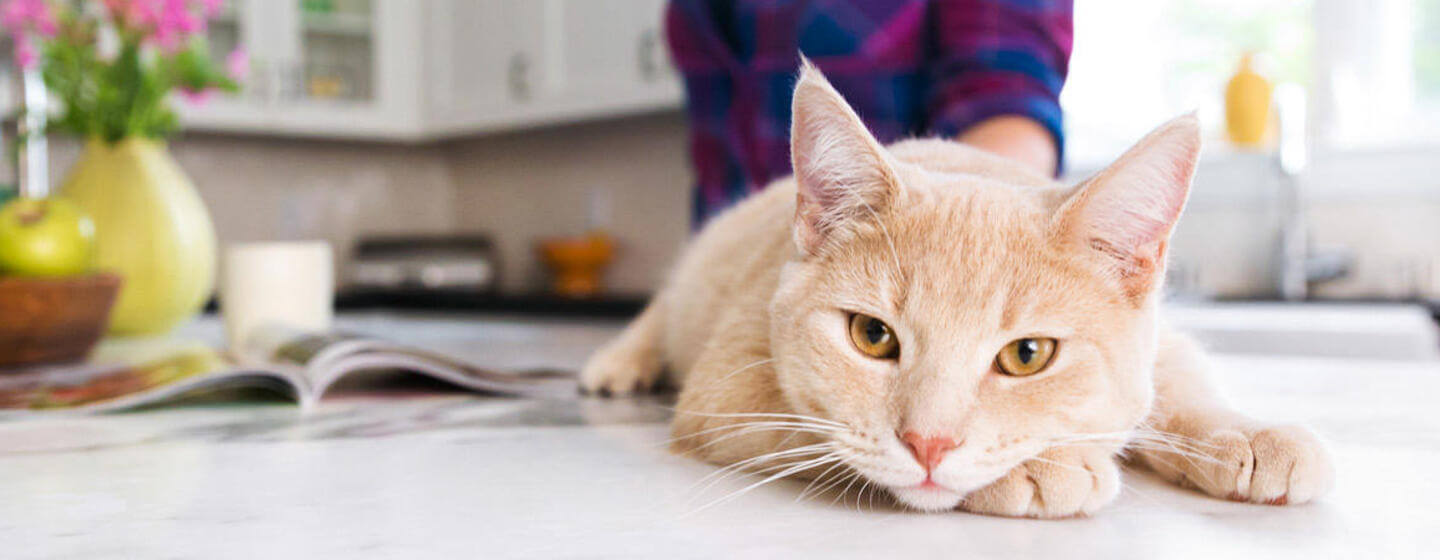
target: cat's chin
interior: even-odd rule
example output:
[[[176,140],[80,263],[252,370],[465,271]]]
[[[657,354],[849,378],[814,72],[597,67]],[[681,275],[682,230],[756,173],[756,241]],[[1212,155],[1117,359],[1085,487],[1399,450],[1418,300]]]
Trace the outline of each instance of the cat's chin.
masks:
[[[950,510],[958,506],[965,494],[930,483],[929,484],[890,488],[891,493],[897,501],[906,506],[921,511],[932,512]]]

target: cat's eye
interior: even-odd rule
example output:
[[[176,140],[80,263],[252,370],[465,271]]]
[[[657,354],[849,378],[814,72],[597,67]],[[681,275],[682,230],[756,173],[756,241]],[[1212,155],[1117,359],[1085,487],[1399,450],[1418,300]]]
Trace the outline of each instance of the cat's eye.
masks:
[[[1022,338],[1013,341],[1006,345],[996,357],[996,368],[1002,373],[1013,376],[1027,376],[1036,374],[1045,369],[1053,359],[1058,342],[1052,338]]]
[[[857,350],[870,357],[878,359],[892,360],[898,358],[899,352],[899,342],[894,332],[889,326],[879,319],[866,315],[855,313],[850,316],[849,323],[849,331],[850,337]]]

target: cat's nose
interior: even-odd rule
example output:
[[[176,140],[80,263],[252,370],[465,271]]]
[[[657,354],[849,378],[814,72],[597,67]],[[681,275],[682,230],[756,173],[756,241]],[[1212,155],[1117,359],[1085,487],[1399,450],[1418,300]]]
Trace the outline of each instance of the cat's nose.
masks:
[[[951,438],[939,436],[923,436],[914,431],[902,434],[901,438],[909,448],[916,459],[928,472],[932,471],[943,459],[946,453],[958,447],[959,442]]]

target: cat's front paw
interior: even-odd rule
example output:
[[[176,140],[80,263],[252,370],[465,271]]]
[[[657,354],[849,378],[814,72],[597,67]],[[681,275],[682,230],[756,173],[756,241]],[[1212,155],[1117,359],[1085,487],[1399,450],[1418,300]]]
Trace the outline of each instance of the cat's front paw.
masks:
[[[653,349],[633,344],[623,338],[599,351],[589,359],[581,371],[579,378],[582,393],[604,396],[621,396],[652,391],[659,382],[663,371],[659,357]]]
[[[1175,451],[1154,453],[1149,460],[1152,467],[1163,476],[1182,485],[1195,487],[1210,495],[1237,501],[1275,505],[1298,504],[1312,501],[1327,492],[1333,484],[1334,474],[1332,460],[1325,446],[1313,432],[1301,426],[1273,426],[1255,429],[1227,429],[1215,431],[1193,442],[1174,444]]]
[[[958,508],[973,513],[1018,517],[1060,518],[1091,514],[1115,499],[1120,489],[1120,471],[1111,449],[1087,446],[1051,449],[1015,468],[995,482],[966,496]]]

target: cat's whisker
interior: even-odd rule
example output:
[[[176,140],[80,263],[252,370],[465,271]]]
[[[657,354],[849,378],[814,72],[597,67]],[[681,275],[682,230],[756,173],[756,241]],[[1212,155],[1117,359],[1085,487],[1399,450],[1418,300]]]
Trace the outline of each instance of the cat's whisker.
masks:
[[[803,458],[752,469],[733,469],[699,489],[686,490],[689,497],[683,503],[689,506],[702,498],[714,487],[721,483],[738,477],[742,478],[746,476],[767,476],[777,471],[787,470],[802,461],[809,461],[816,458]]]
[[[745,494],[755,489],[775,481],[809,469],[825,465],[830,462],[840,460],[837,454],[833,452],[817,458],[807,460],[791,465],[786,469],[771,475],[761,480],[713,501],[684,515],[691,515],[707,509],[727,502]]]
[[[811,496],[812,498],[821,495],[825,494],[848,481],[853,481],[854,477],[861,476],[859,472],[851,469],[837,474],[833,479],[826,484],[815,491]],[[831,505],[836,501],[833,499]]]
[[[1147,455],[1147,459],[1156,461],[1170,469],[1188,477],[1197,478],[1204,482],[1206,486],[1213,486],[1215,482],[1210,472],[1199,465],[1197,461],[1214,465],[1223,465],[1224,462],[1212,456],[1188,451],[1183,451],[1172,446],[1146,447],[1136,446],[1140,450],[1153,452]],[[1192,469],[1181,469],[1172,461],[1166,458],[1167,455],[1185,461]]]
[[[1132,443],[1144,443],[1157,444],[1163,446],[1169,450],[1177,453],[1181,452],[1209,457],[1211,452],[1221,449],[1217,445],[1187,437],[1159,432],[1143,433]]]
[[[804,422],[786,421],[762,421],[740,422],[716,426],[667,440],[663,443],[669,443],[697,437],[720,431],[751,427],[799,428],[832,431],[837,429],[824,425]]]
[[[727,465],[702,478],[693,485],[697,486],[718,475],[723,479],[729,473],[742,471],[757,464],[798,456],[817,454],[830,451],[831,445],[827,444],[817,444],[763,454]]]
[[[1151,455],[1149,458],[1158,462],[1168,468],[1181,474],[1182,477],[1193,478],[1198,475],[1199,479],[1203,481],[1208,486],[1213,486],[1215,481],[1211,476],[1211,474],[1202,469],[1187,470],[1179,468],[1175,463],[1163,457],[1156,455]],[[1192,467],[1196,466],[1194,463],[1187,460]]]
[[[1195,460],[1217,463],[1221,462],[1212,456],[1203,452],[1188,450],[1162,441],[1140,440],[1133,440],[1125,444],[1122,451],[1133,450],[1166,453]],[[1093,444],[1087,442],[1063,442],[1050,446],[1054,448],[1077,447],[1085,447]]]
[[[707,387],[711,385],[717,385],[727,380],[736,375],[760,366],[775,362],[776,358],[768,358],[753,362],[735,369],[728,373],[708,383]]]
[[[812,422],[829,425],[839,428],[849,428],[844,423],[812,416],[790,413],[768,413],[758,412],[724,413],[689,411],[677,408],[671,408],[674,413],[696,416],[719,418],[778,418]]]
[[[1154,428],[1146,424],[1142,424],[1140,428],[1141,433],[1178,443],[1183,443],[1194,448],[1218,449],[1222,446],[1200,439],[1187,436]]]
[[[850,488],[859,480],[863,479],[863,476],[858,471],[854,471],[847,477],[848,481],[845,486],[831,503],[833,505],[849,495]]]
[[[809,446],[770,453],[748,458],[722,467],[697,481],[694,485],[699,485],[716,476],[721,476],[731,472],[743,470],[754,465],[799,455],[816,454],[826,451],[823,445]]]
[[[866,490],[871,487],[872,481],[866,478],[863,481],[861,486],[856,495],[856,512],[863,513],[862,505]]]
[[[1142,423],[1135,430],[1118,432],[1079,434],[1051,439],[1053,446],[1059,447],[1098,442],[1123,444],[1123,449],[1169,453],[1194,461],[1202,461],[1216,463],[1220,462],[1205,451],[1216,449],[1215,445],[1190,438],[1157,430]]]
[[[769,431],[785,431],[792,432],[785,439],[775,445],[778,447],[784,445],[793,436],[800,433],[806,433],[823,436],[832,434],[827,431],[800,428],[778,427],[761,427],[747,427],[738,431],[723,435],[686,451],[686,453],[695,453],[733,438],[740,437],[751,434]]]
[[[816,455],[829,456],[837,454],[824,444],[766,454],[726,466],[696,482],[687,491],[697,498],[704,495],[709,489],[734,476],[745,474],[764,475],[773,471],[786,468],[798,461],[810,461],[815,458],[806,455]],[[772,465],[765,465],[766,462],[782,460],[788,460]],[[705,485],[696,491],[695,486]]]
[[[823,425],[809,423],[786,421],[758,421],[754,422],[743,422],[714,427],[689,434],[668,439],[658,443],[657,446],[664,446],[677,442],[727,430],[736,430],[745,433],[751,433],[763,431],[772,431],[789,430],[823,435],[834,433],[838,429]],[[730,437],[735,433],[722,435],[722,439]]]
[[[1209,462],[1217,463],[1221,461],[1209,453],[1187,449],[1163,442],[1134,442],[1127,448],[1143,451],[1147,451],[1171,454],[1182,457]]]
[[[797,436],[804,432],[800,430],[789,430],[780,441],[775,444],[776,447],[782,447],[786,445],[793,439]]]
[[[800,493],[795,500],[796,503],[802,502],[817,486],[823,482],[825,477],[837,469],[847,467],[842,456],[841,459],[815,477]],[[836,451],[837,456],[840,455],[840,451]]]

